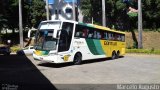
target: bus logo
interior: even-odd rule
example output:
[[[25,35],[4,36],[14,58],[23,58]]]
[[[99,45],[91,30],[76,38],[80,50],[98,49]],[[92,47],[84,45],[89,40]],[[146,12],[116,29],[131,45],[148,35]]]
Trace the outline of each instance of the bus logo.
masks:
[[[114,42],[104,41],[104,45],[110,45],[117,46],[117,42]]]

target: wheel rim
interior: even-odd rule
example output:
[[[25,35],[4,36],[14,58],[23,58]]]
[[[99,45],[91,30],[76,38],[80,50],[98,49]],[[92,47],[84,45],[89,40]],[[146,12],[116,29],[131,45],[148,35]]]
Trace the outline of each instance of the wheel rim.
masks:
[[[116,56],[116,58],[119,58],[119,51]]]

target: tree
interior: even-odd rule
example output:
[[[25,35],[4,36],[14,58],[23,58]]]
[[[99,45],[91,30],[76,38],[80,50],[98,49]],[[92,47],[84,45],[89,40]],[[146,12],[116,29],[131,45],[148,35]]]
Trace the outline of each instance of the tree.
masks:
[[[23,17],[23,27],[37,27],[37,25],[38,25],[40,21],[45,20],[45,2],[42,0],[22,0],[22,7],[23,5],[22,9],[23,15],[22,13]],[[18,29],[18,22],[19,24],[18,20],[19,18],[18,11],[19,13],[18,8],[18,1],[20,0],[1,0],[0,3],[3,5],[0,5],[0,9],[2,12],[1,14],[0,12],[1,18],[0,18],[2,22],[2,18],[3,16],[3,20],[4,22],[4,18],[6,22],[7,20],[7,27],[13,30]]]
[[[158,0],[143,0],[142,4],[143,2],[143,8],[142,6],[143,10],[144,15],[143,13],[144,20],[143,18],[144,22],[143,20],[144,24],[144,27],[154,29],[160,28],[159,19],[160,21],[160,10],[159,12],[160,6],[160,1]]]
[[[23,27],[25,31],[25,27],[31,28],[32,27],[37,27],[39,23],[43,20],[45,20],[45,4],[44,0],[22,0],[22,7]],[[15,36],[15,30],[18,30],[19,26],[19,8],[18,10],[19,4],[19,0],[0,0],[0,12],[1,10],[0,15],[0,30],[5,27],[7,29],[9,29],[13,31],[13,36]],[[18,36],[17,34],[15,38],[18,38]],[[8,39],[9,38],[11,37],[7,35]]]
[[[136,36],[134,32],[134,28],[137,28],[137,19],[138,21],[137,17],[130,17],[127,15],[128,9],[128,5],[122,2],[122,0],[107,0],[105,4],[106,4],[106,21],[107,27],[113,28],[112,27],[114,24],[115,28],[115,29],[122,30],[126,30],[131,31],[133,39],[135,43],[134,43],[135,48],[137,47],[138,43]],[[101,0],[98,1],[94,0],[86,0],[88,1],[83,1],[83,3],[81,7],[84,7],[82,8],[81,8],[84,12],[88,12],[83,14],[86,14],[89,18],[92,17],[93,17],[95,22],[98,23],[100,23],[102,26],[101,20],[102,12],[101,5],[102,7]],[[90,4],[86,5],[88,4],[86,3],[92,3]],[[84,8],[85,6],[87,8]]]
[[[83,12],[84,15],[91,21],[92,16],[94,20],[94,23],[102,25],[102,17],[98,17],[101,16],[102,16],[102,1],[100,0],[96,1],[98,0],[82,0],[81,3],[81,8]],[[116,23],[117,18],[119,20],[122,15],[122,12],[124,15],[124,8],[127,6],[120,0],[115,0],[117,1],[112,0],[108,0],[105,2],[106,6],[106,21],[107,27],[112,27],[113,24],[117,24]]]
[[[91,20],[92,14],[91,15],[92,11],[91,0],[81,0],[80,2],[80,4],[81,2],[80,7],[82,11],[83,16],[84,14],[84,22],[88,23],[89,21],[91,24]]]
[[[44,20],[46,20],[46,15],[45,11],[46,13],[45,8],[45,4],[44,0],[31,0],[33,1],[29,2],[29,6],[30,4],[28,12],[29,17],[29,21],[30,27],[37,27],[40,22]]]

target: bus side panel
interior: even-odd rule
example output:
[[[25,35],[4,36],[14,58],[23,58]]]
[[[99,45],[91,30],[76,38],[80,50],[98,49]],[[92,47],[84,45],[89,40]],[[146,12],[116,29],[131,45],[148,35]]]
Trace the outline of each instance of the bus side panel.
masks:
[[[101,40],[101,44],[104,51],[107,57],[112,57],[112,53],[114,50],[117,54],[118,50],[120,52],[120,56],[124,55],[125,53],[125,42],[115,41],[113,41]]]
[[[105,54],[103,48],[102,50],[102,46],[100,40],[94,39],[86,39],[86,42],[89,49],[92,54],[97,55],[104,55]]]
[[[101,41],[93,41],[93,39],[87,40],[83,38],[79,38],[81,39],[75,39],[74,42],[74,46],[73,44],[74,50],[72,51],[77,52],[83,53],[82,54],[82,60],[87,60],[91,59],[102,58],[106,57],[102,50],[103,49],[100,50],[101,47],[100,42]],[[98,50],[99,48],[99,52]],[[99,45],[96,45],[97,44]]]
[[[120,42],[120,56],[121,56],[125,55],[125,51],[126,43],[124,42]]]
[[[111,50],[111,46],[110,46],[108,41],[106,40],[101,40],[101,44],[104,52],[106,53],[104,54],[108,57],[111,57],[112,55]]]

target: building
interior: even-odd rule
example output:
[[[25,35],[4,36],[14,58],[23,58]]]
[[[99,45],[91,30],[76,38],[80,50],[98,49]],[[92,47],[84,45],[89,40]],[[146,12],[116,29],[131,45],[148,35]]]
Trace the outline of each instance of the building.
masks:
[[[75,16],[76,21],[82,22],[83,20],[83,16],[79,8],[78,7],[77,3],[75,2],[74,3],[76,4],[73,5],[73,2],[70,1],[74,1],[74,0],[67,0],[69,1],[65,0],[53,0],[53,2],[51,3],[49,3],[49,7],[51,19],[54,20],[74,20],[74,19],[73,15],[74,11],[73,11],[75,7]],[[75,0],[76,1],[78,0]]]

